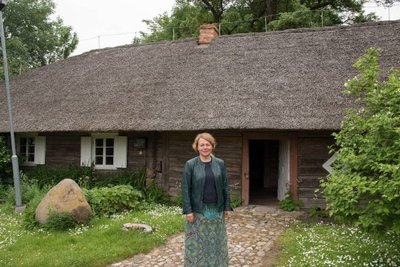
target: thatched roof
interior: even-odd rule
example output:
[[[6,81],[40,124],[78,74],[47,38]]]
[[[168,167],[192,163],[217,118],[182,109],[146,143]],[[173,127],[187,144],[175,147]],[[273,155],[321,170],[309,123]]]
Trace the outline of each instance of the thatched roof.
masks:
[[[288,31],[220,36],[208,47],[197,46],[197,39],[139,45],[132,45],[91,51],[29,72],[12,79],[11,86],[14,105],[14,124],[16,132],[89,131],[156,131],[212,129],[326,129],[338,129],[343,115],[343,109],[349,105],[349,100],[342,93],[344,83],[357,73],[352,65],[357,58],[364,54],[367,47],[378,47],[382,49],[381,63],[386,67],[400,67],[400,21],[348,26],[293,30]],[[0,95],[0,132],[8,132],[7,112],[5,93]],[[0,89],[4,92],[3,84]]]

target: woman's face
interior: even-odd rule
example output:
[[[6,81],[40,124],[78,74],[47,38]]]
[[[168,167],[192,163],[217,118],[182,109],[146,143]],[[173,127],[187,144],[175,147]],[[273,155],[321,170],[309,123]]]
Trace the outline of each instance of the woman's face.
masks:
[[[200,155],[204,157],[209,157],[212,152],[212,144],[208,141],[202,138],[200,138],[198,142],[198,144],[197,149]]]

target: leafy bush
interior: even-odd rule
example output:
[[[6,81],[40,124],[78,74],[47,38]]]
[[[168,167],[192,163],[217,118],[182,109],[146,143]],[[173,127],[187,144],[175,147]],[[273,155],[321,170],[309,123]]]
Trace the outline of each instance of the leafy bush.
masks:
[[[360,108],[349,110],[342,124],[342,129],[334,135],[337,147],[336,152],[338,157],[334,164],[334,170],[321,184],[325,198],[328,202],[327,208],[336,219],[358,225],[370,230],[391,230],[400,234],[400,104],[400,69],[392,69],[386,78],[381,77],[381,68],[378,62],[379,50],[370,48],[365,55],[356,61],[354,67],[360,71],[359,75],[347,82],[345,92],[356,97],[356,101],[360,104]]]
[[[163,188],[159,187],[154,183],[153,182],[150,186],[145,189],[145,197],[146,201],[156,203],[168,205],[171,204],[171,200],[168,194]]]
[[[170,205],[173,206],[182,207],[183,205],[183,199],[182,194],[177,194],[179,195],[170,197]]]
[[[241,206],[241,205],[243,201],[241,197],[232,197],[231,200],[231,206],[232,208],[236,208],[240,206]]]
[[[0,205],[5,203],[6,201],[9,189],[9,187],[0,183]]]
[[[60,214],[54,211],[49,211],[49,216],[45,224],[42,225],[43,228],[48,230],[59,231],[63,231],[74,228],[74,227],[78,225],[73,219],[72,215],[69,213],[62,213]]]
[[[297,28],[312,27],[321,27],[321,13],[316,12],[304,6],[299,6],[296,11],[293,12],[281,13],[278,19],[271,21],[268,25],[268,29],[276,31],[281,30]],[[325,8],[324,13],[324,21],[323,26],[335,25],[340,23],[340,19],[336,13]]]
[[[11,156],[9,149],[8,149],[4,140],[4,137],[0,136],[0,185],[11,184],[12,180]]]
[[[46,186],[54,186],[62,180],[66,178],[70,178],[76,182],[82,187],[89,188],[93,186],[93,167],[85,167],[73,165],[69,165],[68,167],[55,167],[51,168],[43,165],[39,165],[31,170],[26,172],[27,176],[32,180],[36,180],[40,188]]]
[[[93,179],[93,186],[98,187],[109,187],[119,185],[130,185],[135,188],[139,190],[144,191],[146,187],[146,174],[145,169],[138,171],[132,171],[128,170],[124,171],[120,171],[115,173],[97,173]]]
[[[314,218],[328,218],[329,216],[329,212],[325,209],[323,209],[319,207],[310,207],[308,210],[309,215]]]
[[[50,188],[51,187],[46,185],[40,186],[39,187],[39,183],[37,180],[28,178],[24,173],[20,172],[21,188],[21,192],[22,204],[27,204],[38,195],[43,196],[45,195]],[[14,187],[10,186],[6,196],[6,203],[12,206],[15,204],[15,194]]]
[[[285,197],[285,199],[281,200],[279,203],[279,207],[284,210],[287,211],[293,211],[300,210],[302,203],[300,200],[294,200],[290,192],[288,192]]]
[[[99,216],[104,215],[109,215],[113,214],[127,210],[131,210],[137,207],[140,202],[143,198],[142,192],[136,189],[129,185],[119,185],[112,187],[106,187],[94,188],[90,190],[84,190],[85,196],[91,207],[94,214]]]
[[[23,221],[24,227],[28,229],[32,229],[38,226],[39,225],[37,221],[35,219],[35,215],[36,209],[39,204],[47,192],[48,190],[44,188],[40,190],[32,190],[35,191],[35,194],[32,194],[32,196],[29,202],[25,202],[25,208],[23,216]]]

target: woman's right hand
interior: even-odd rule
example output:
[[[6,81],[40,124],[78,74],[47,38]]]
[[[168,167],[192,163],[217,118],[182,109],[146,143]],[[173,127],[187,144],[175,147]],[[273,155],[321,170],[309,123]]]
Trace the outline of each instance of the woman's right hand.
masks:
[[[191,214],[187,214],[186,217],[187,222],[192,223],[194,222],[195,216],[194,218],[194,213],[189,213]]]

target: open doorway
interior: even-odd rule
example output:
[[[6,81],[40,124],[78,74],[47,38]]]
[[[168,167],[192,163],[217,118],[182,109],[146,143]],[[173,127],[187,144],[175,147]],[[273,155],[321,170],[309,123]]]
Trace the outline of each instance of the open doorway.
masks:
[[[289,142],[282,140],[249,140],[249,204],[260,205],[277,205],[279,200],[283,199],[285,194],[289,188]]]

